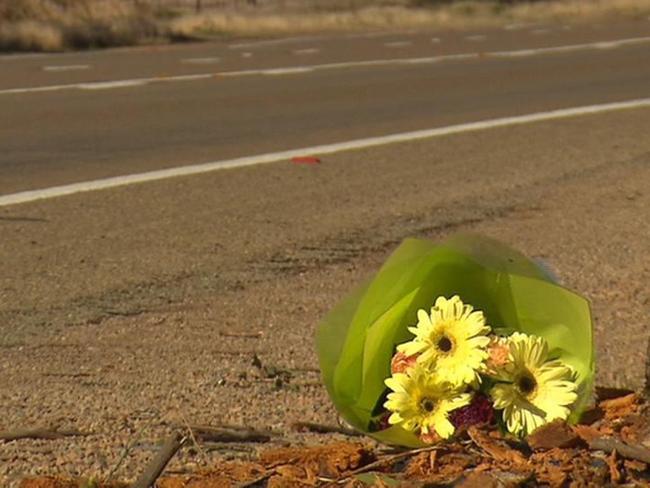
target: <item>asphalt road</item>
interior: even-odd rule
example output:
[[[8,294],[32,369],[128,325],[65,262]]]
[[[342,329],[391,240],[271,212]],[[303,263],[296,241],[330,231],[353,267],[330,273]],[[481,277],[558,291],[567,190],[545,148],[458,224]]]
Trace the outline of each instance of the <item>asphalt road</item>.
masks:
[[[374,271],[405,236],[438,239],[457,231],[478,231],[505,241],[527,254],[550,262],[566,285],[590,298],[594,310],[599,384],[640,387],[644,381],[650,277],[650,109],[640,107],[328,154],[319,165],[295,165],[288,161],[177,178],[0,207],[0,428],[52,424],[93,433],[86,437],[43,446],[25,441],[0,451],[0,481],[32,471],[81,473],[109,471],[135,432],[152,443],[184,418],[194,423],[232,423],[285,429],[295,419],[333,423],[336,417],[318,380],[312,335],[319,318],[353,286]],[[650,23],[640,21],[622,26],[544,27],[477,33],[395,34],[351,40],[332,39],[292,40],[233,47],[225,43],[2,59],[0,69],[14,73],[0,78],[0,196],[79,181],[447,125],[650,96],[650,43],[609,44],[548,51],[552,47],[646,37]],[[136,79],[149,75],[166,63],[171,77],[184,73],[315,65],[344,61],[356,64],[280,74],[259,73],[188,80],[149,81],[118,88],[114,85],[71,86],[43,91],[1,92],[17,88]],[[265,363],[292,371],[291,384],[277,389],[250,366],[253,353]],[[478,52],[482,55],[407,64],[358,65],[362,60],[408,58]],[[149,455],[146,447],[134,450],[117,475],[133,474]],[[223,58],[213,70],[177,61],[188,58],[207,58],[211,51]],[[41,66],[92,64],[92,68],[51,72]],[[197,461],[187,452],[174,461],[173,470]],[[242,50],[254,55],[227,61],[226,54]],[[498,57],[495,51],[546,49]],[[292,49],[321,49],[297,54]]]
[[[260,42],[143,48],[92,53],[39,56],[9,57],[0,62],[0,124],[0,195],[85,180],[295,148],[524,113],[645,97],[650,77],[650,22],[637,22],[609,28],[586,26],[570,29],[532,26],[522,30],[500,30],[484,33],[394,34],[353,39],[323,38]],[[123,87],[107,85],[42,92],[5,93],[1,90],[142,79],[164,71],[170,81]],[[347,62],[351,65],[297,73],[247,74],[250,70],[302,66],[322,66]],[[357,65],[369,60],[420,60],[431,56],[438,60],[407,64]],[[605,48],[590,43],[634,38],[640,42]],[[42,71],[51,66],[82,66],[93,61],[89,69],[58,72]],[[584,48],[566,52],[525,51],[588,44]],[[209,54],[219,57],[219,66],[183,63],[188,60],[209,60]],[[206,79],[182,80],[173,77],[206,72],[216,74]],[[524,52],[520,57],[496,57],[494,53]],[[457,54],[479,55],[469,59],[449,58]],[[241,48],[254,55],[250,58],[241,58]],[[305,48],[319,51],[299,55]]]

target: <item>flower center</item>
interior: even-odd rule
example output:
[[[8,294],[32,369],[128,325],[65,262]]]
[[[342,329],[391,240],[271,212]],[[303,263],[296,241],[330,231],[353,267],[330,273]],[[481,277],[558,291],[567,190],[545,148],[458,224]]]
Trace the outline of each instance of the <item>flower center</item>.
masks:
[[[437,342],[437,346],[439,350],[445,353],[450,352],[453,347],[453,344],[451,340],[446,336],[442,336]]]
[[[435,401],[432,399],[427,397],[423,397],[420,402],[420,406],[425,412],[430,413],[435,409]]]
[[[517,382],[517,386],[521,393],[525,395],[529,395],[536,389],[537,383],[534,377],[528,373],[518,378]]]

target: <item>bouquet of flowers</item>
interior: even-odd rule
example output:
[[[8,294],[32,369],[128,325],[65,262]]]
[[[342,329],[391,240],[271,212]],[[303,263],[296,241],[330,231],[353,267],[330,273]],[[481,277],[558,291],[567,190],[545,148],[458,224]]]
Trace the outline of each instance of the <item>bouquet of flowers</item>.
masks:
[[[524,436],[556,418],[575,423],[591,399],[594,373],[592,326],[589,305],[585,299],[559,285],[544,267],[496,241],[476,235],[455,236],[438,245],[425,240],[407,239],[391,256],[373,279],[355,291],[331,311],[319,326],[317,342],[322,377],[334,404],[344,419],[354,427],[383,442],[417,448],[450,437],[459,429],[479,423],[496,423],[513,435]]]

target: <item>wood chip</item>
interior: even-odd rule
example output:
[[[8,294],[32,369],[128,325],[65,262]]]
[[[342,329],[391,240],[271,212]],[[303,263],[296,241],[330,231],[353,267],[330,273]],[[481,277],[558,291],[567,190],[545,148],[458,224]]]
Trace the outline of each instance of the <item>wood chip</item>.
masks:
[[[609,419],[619,417],[636,413],[639,401],[639,397],[634,393],[630,393],[630,394],[620,397],[602,401],[598,405],[605,411],[605,417]]]
[[[609,468],[610,474],[610,478],[613,483],[620,483],[622,479],[621,473],[618,467],[618,462],[616,450],[614,449],[611,453],[606,459]]]
[[[601,437],[601,433],[593,427],[589,425],[583,425],[579,424],[581,425],[576,425],[571,428],[581,439],[587,443],[589,443],[593,440]]]

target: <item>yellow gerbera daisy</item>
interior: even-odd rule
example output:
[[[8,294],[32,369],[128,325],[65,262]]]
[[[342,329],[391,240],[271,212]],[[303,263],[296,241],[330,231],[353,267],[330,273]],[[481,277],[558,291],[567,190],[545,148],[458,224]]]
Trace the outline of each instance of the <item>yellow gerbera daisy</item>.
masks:
[[[398,345],[397,350],[409,356],[420,354],[416,361],[435,371],[441,380],[457,385],[474,383],[479,380],[478,372],[483,366],[488,356],[487,347],[490,338],[486,337],[490,330],[481,311],[473,311],[472,305],[464,304],[457,295],[449,299],[438,297],[429,315],[423,308],[417,312],[418,322],[417,327],[408,327],[415,336],[414,340]]]
[[[434,433],[443,438],[449,438],[454,432],[454,427],[448,418],[449,412],[470,403],[471,397],[470,393],[462,393],[447,383],[441,383],[435,375],[420,365],[416,365],[408,369],[406,373],[397,373],[385,380],[385,384],[393,391],[389,394],[383,407],[392,412],[388,420],[391,425],[399,424],[405,429],[427,437]]]
[[[503,410],[503,418],[509,431],[514,434],[528,435],[540,426],[557,419],[566,419],[569,415],[571,406],[577,398],[577,386],[573,379],[574,373],[571,367],[558,360],[548,361],[548,344],[544,338],[515,332],[508,339],[511,361],[497,370],[497,379],[506,382],[496,384],[490,392],[495,408]]]

